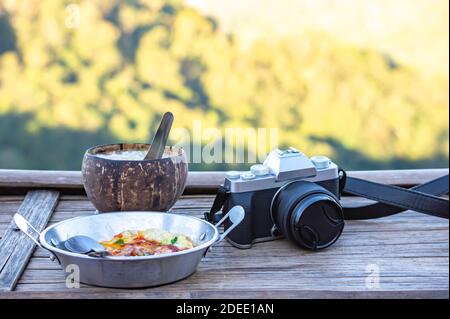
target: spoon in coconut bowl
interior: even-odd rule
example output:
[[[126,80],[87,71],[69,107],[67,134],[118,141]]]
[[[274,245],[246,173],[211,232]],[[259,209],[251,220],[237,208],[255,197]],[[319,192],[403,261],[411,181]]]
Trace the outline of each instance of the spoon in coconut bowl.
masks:
[[[173,122],[174,117],[171,112],[166,112],[163,116],[158,129],[155,135],[148,151],[143,160],[148,160],[161,159],[164,153],[165,148],[168,138],[169,133]]]

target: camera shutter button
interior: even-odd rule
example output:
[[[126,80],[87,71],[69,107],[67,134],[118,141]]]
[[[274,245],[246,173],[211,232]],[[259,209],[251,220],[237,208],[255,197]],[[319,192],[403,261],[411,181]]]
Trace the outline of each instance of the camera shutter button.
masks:
[[[251,173],[255,175],[256,176],[261,176],[269,174],[269,169],[267,166],[260,164],[255,164],[257,165],[252,165],[250,169]]]
[[[316,156],[309,158],[317,169],[325,169],[329,167],[331,163],[331,161],[328,157],[319,155],[321,156]]]

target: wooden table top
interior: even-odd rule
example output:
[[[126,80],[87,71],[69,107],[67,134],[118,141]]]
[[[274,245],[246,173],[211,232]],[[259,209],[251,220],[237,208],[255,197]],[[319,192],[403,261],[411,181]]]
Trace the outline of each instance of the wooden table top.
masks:
[[[0,298],[197,298],[341,298],[449,298],[449,221],[413,212],[406,212],[397,215],[371,221],[347,221],[343,234],[336,244],[323,251],[313,252],[302,250],[285,240],[279,240],[256,244],[252,249],[242,250],[232,247],[226,240],[214,247],[201,262],[196,272],[185,280],[164,286],[142,289],[114,289],[90,286],[81,284],[80,288],[67,288],[65,282],[66,274],[57,263],[50,260],[47,252],[39,248],[35,249],[28,262],[24,259],[24,270],[18,277],[11,290],[0,288]],[[94,214],[94,208],[84,195],[61,195],[50,218],[49,224],[73,217]],[[210,195],[189,195],[181,198],[173,208],[173,212],[199,217],[210,208],[214,197]],[[24,195],[0,195],[0,243],[4,241],[14,213],[19,209],[24,199]],[[361,199],[352,197],[342,199],[348,203],[359,203]],[[32,242],[23,235],[23,240]]]

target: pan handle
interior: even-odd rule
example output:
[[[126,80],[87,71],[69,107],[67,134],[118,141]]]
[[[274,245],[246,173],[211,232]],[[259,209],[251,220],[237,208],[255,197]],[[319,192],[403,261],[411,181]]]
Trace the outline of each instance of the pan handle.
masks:
[[[238,205],[233,207],[228,211],[228,213],[216,224],[216,228],[217,227],[223,223],[228,217],[232,224],[221,234],[216,242],[216,243],[223,240],[235,227],[241,223],[245,216],[245,211],[243,207]]]
[[[30,229],[39,236],[40,236],[40,232],[27,221],[21,214],[17,213],[16,213],[13,218],[16,225],[22,232],[32,240],[38,246],[46,250],[50,253],[50,258],[53,262],[55,260],[60,264],[61,264],[59,260],[55,254],[51,251],[41,245],[39,241],[34,238],[30,233],[29,231]]]

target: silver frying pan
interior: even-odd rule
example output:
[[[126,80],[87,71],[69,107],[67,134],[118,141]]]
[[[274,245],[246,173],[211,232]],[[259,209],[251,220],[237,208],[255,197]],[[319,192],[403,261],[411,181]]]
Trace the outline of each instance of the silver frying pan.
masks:
[[[194,273],[199,263],[210,247],[221,240],[236,226],[244,219],[244,209],[240,206],[236,206],[215,226],[204,220],[179,214],[156,212],[116,212],[72,218],[50,226],[40,233],[38,242],[30,233],[31,230],[36,231],[22,216],[15,216],[16,225],[40,246],[49,251],[54,258],[61,264],[64,270],[69,264],[78,266],[81,283],[107,287],[127,288],[146,287],[165,284],[180,280]],[[64,249],[64,241],[73,236],[80,235],[88,236],[98,241],[107,240],[125,230],[143,230],[148,228],[158,228],[174,233],[179,233],[187,236],[193,241],[194,245],[192,249],[161,255],[125,257],[119,256],[95,257],[71,252]],[[219,235],[218,226],[228,219],[231,225],[223,234]]]

